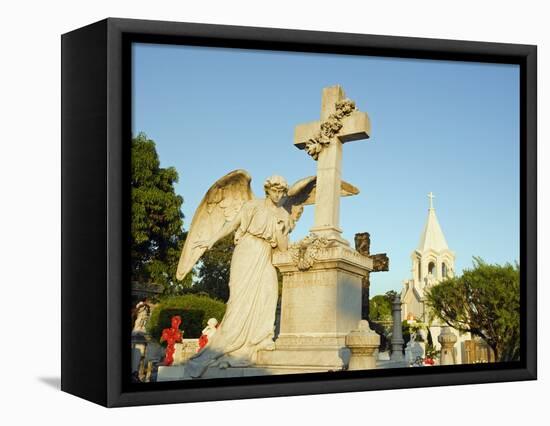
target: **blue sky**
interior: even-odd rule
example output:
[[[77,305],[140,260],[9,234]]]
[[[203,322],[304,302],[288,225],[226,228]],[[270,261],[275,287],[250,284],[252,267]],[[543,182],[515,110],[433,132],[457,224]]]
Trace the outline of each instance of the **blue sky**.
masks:
[[[340,84],[359,109],[368,113],[372,124],[371,139],[345,144],[344,149],[342,178],[361,189],[360,195],[341,199],[341,224],[345,238],[352,243],[355,232],[370,232],[372,253],[386,252],[390,259],[390,271],[371,274],[371,295],[402,287],[402,280],[410,278],[410,255],[417,245],[427,216],[429,191],[435,194],[434,207],[450,248],[456,255],[456,272],[472,265],[472,256],[482,256],[486,261],[501,263],[519,260],[519,66],[510,65],[302,53],[274,52],[197,47],[135,44],[133,48],[133,133],[144,132],[156,142],[162,167],[176,167],[181,178],[175,189],[184,199],[185,228],[189,226],[195,209],[211,184],[233,169],[245,169],[253,176],[252,186],[257,197],[263,196],[263,180],[273,174],[284,175],[290,183],[315,173],[316,162],[293,146],[294,127],[298,124],[319,119],[322,87]],[[294,241],[306,235],[313,222],[313,206],[308,206],[292,236]]]

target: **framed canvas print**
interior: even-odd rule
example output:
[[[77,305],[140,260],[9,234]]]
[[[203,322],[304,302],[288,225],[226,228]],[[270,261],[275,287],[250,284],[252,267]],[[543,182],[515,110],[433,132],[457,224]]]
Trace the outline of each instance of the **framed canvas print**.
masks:
[[[118,19],[107,19],[62,36],[62,390],[107,406],[119,406],[536,379],[536,46]]]

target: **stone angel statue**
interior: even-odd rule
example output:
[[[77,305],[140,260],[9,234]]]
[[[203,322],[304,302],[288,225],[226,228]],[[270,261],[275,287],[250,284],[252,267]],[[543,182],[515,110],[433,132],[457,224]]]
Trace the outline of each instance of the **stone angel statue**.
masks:
[[[227,174],[210,187],[196,211],[178,264],[177,278],[181,280],[189,273],[202,254],[222,238],[234,232],[235,247],[230,265],[229,294],[225,315],[216,332],[205,347],[189,360],[184,371],[192,377],[200,377],[210,365],[229,366],[247,366],[254,362],[257,350],[273,348],[275,314],[278,295],[278,283],[276,270],[272,263],[272,250],[287,250],[288,236],[302,212],[304,204],[312,204],[315,199],[316,177],[306,177],[289,188],[285,179],[275,175],[268,178],[264,184],[265,198],[256,199],[250,187],[251,177],[245,170],[237,170]]]

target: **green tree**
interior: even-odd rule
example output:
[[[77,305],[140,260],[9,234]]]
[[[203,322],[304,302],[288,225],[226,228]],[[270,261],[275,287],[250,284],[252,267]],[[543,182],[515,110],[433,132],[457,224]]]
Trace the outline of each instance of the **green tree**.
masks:
[[[370,320],[375,321],[387,321],[391,320],[391,305],[389,304],[385,295],[378,295],[371,298],[369,302],[369,316]]]
[[[216,243],[211,249],[206,251],[201,258],[196,268],[197,277],[198,279],[194,286],[197,291],[205,292],[212,297],[222,300],[225,302],[229,299],[229,275],[231,259],[234,249],[234,234],[231,234]]]
[[[179,294],[182,289],[191,285],[191,275],[182,283],[176,280],[175,275],[180,253],[186,236],[183,230],[183,214],[180,210],[184,199],[175,193],[174,184],[178,182],[178,174],[174,167],[161,168],[159,159],[154,141],[149,139],[143,132],[132,139],[131,154],[131,258],[132,280],[148,283],[162,284],[165,289],[165,294]]]
[[[375,296],[369,300],[369,319],[373,321],[392,321],[392,303],[398,292],[391,290],[384,294]]]
[[[469,332],[484,339],[493,350],[498,361],[519,360],[520,338],[520,290],[519,265],[505,264],[504,266],[486,263],[480,258],[474,257],[473,268],[465,270],[462,276],[450,278],[433,287],[427,295],[427,301],[434,314],[450,326],[462,332]]]

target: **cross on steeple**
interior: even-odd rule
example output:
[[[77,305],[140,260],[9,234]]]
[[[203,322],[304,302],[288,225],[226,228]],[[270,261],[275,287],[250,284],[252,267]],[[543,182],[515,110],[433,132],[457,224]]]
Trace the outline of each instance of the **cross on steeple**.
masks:
[[[428,195],[430,205],[429,209],[431,210],[435,209],[433,207],[433,198],[435,198],[434,194],[431,191]]]
[[[355,109],[355,103],[346,98],[342,87],[338,85],[324,88],[322,93],[321,120],[296,126],[295,131],[294,143],[297,148],[306,150],[317,162],[317,176],[314,225],[310,231],[329,239],[344,242],[341,236],[342,231],[339,225],[341,186],[342,145],[347,142],[370,138],[370,121],[368,115]]]

